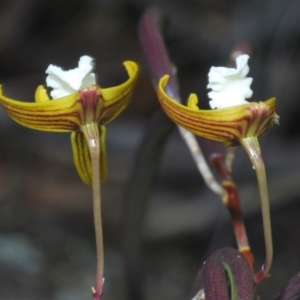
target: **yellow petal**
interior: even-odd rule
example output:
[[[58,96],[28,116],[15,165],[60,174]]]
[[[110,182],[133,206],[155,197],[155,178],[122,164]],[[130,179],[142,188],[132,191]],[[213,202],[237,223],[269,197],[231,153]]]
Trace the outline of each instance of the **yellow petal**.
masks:
[[[169,75],[165,75],[159,82],[157,94],[160,102],[167,115],[176,123],[197,135],[217,141],[223,142],[227,145],[236,145],[242,138],[254,136],[258,136],[265,132],[274,122],[276,115],[275,113],[276,99],[272,98],[264,102],[252,102],[248,104],[240,105],[221,109],[211,110],[197,110],[196,105],[198,101],[196,95],[192,94],[188,101],[189,107],[182,105],[169,97],[164,89],[167,83]]]
[[[89,185],[92,185],[92,174],[91,159],[88,146],[85,137],[81,131],[76,131],[71,133],[71,142],[72,146],[74,163],[78,173],[83,182]],[[99,129],[100,151],[100,177],[101,181],[105,180],[107,176],[106,148],[105,144],[106,130],[105,126],[101,126]]]
[[[3,107],[11,117],[13,119],[20,124],[26,127],[39,130],[58,132],[66,132],[76,130],[79,128],[80,122],[76,113],[80,108],[78,103],[76,103],[79,94],[74,94],[54,100],[49,101],[41,100],[46,98],[39,96],[44,92],[39,88],[37,91],[39,102],[30,103],[11,99],[3,95],[2,86],[0,86],[0,101]]]
[[[129,101],[134,87],[137,79],[138,71],[138,65],[134,62],[130,61],[126,61],[123,63],[128,73],[129,79],[123,83],[117,86],[108,88],[101,88],[101,92],[104,99],[104,105],[103,103],[104,108],[101,114],[101,124],[105,124],[117,117],[122,110],[126,107]]]

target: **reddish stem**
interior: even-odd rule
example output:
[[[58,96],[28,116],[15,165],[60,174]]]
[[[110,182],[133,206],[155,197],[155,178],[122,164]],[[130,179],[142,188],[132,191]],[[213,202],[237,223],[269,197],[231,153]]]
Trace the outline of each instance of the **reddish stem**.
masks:
[[[227,194],[223,199],[223,203],[227,208],[231,216],[233,223],[236,239],[239,251],[242,253],[248,262],[251,269],[254,270],[254,259],[249,245],[244,223],[241,209],[239,197],[236,186],[232,180],[230,171],[226,166],[224,156],[221,154],[215,154],[211,156],[210,161],[215,168],[222,181],[222,187],[226,190]]]

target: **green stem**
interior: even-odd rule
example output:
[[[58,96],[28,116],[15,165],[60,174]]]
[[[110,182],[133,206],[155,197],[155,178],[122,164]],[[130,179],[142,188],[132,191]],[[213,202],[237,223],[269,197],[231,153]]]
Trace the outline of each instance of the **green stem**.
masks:
[[[94,225],[95,229],[97,264],[97,268],[96,275],[95,286],[92,290],[93,294],[93,300],[100,300],[101,298],[104,278],[103,277],[104,262],[103,239],[102,225],[101,206],[101,200],[100,177],[100,150],[99,130],[97,124],[92,123],[84,126],[82,128],[83,133],[87,142],[91,157],[92,175],[93,201]]]
[[[273,258],[273,250],[272,235],[270,213],[269,197],[268,195],[267,182],[265,169],[264,162],[262,157],[260,148],[257,137],[249,137],[241,140],[241,143],[246,151],[255,169],[258,182],[259,190],[260,194],[263,225],[265,244],[265,249],[266,253],[265,262],[260,271],[257,272],[254,277],[254,281],[258,284],[266,278],[271,267],[272,262]]]

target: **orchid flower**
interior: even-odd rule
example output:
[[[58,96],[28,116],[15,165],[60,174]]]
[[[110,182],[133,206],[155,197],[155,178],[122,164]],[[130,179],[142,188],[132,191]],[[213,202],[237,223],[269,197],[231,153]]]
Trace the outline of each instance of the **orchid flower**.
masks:
[[[66,71],[56,66],[50,65],[46,71],[48,75],[46,81],[48,88],[53,89],[50,93],[52,99],[48,96],[47,89],[43,86],[38,86],[35,95],[35,103],[28,103],[11,99],[4,95],[0,85],[0,102],[9,115],[17,122],[26,127],[39,130],[57,132],[71,132],[71,141],[75,166],[81,179],[87,184],[92,184],[93,190],[94,221],[97,251],[97,271],[95,285],[92,289],[93,299],[97,300],[101,298],[104,279],[103,274],[103,261],[104,263],[101,212],[101,204],[100,181],[104,180],[106,176],[105,125],[116,117],[128,104],[137,78],[138,68],[137,64],[131,61],[125,61],[124,65],[129,77],[124,83],[110,88],[102,88],[96,84],[96,76],[92,71],[94,66],[93,59],[88,56],[82,56],[79,61],[78,68]]]
[[[80,57],[78,68],[64,72],[60,67],[50,65],[46,71],[48,75],[46,79],[47,86],[53,90],[50,93],[52,100],[49,96],[46,89],[43,85],[38,86],[35,95],[35,103],[30,103],[14,100],[7,97],[3,94],[2,88],[0,85],[0,101],[3,107],[14,120],[23,126],[38,130],[56,132],[71,132],[71,141],[75,165],[79,175],[86,184],[92,184],[92,180],[91,161],[88,146],[89,135],[99,132],[98,136],[101,144],[101,180],[106,179],[105,125],[117,116],[126,106],[130,99],[132,91],[136,81],[138,69],[136,63],[129,61],[123,62],[129,76],[128,80],[118,86],[107,88],[102,88],[96,84],[95,74],[91,72],[93,68],[93,59],[87,56]]]
[[[212,67],[209,73],[209,82],[208,87],[213,90],[208,94],[211,99],[210,104],[216,110],[201,110],[198,106],[198,99],[195,94],[191,94],[188,100],[187,107],[170,98],[164,89],[168,81],[169,75],[162,76],[158,86],[158,96],[161,104],[166,113],[173,121],[197,135],[217,141],[223,142],[228,146],[232,146],[240,143],[242,139],[255,136],[259,136],[265,132],[274,122],[277,123],[279,119],[275,112],[276,99],[272,98],[264,102],[248,102],[244,99],[253,93],[250,89],[251,78],[244,78],[249,68],[243,64],[247,62],[247,58],[241,57],[237,57],[237,63],[239,64],[237,69],[229,69],[222,67]]]
[[[198,97],[194,94],[189,95],[187,106],[182,105],[168,95],[166,88],[169,77],[168,75],[163,76],[159,82],[157,92],[159,100],[166,114],[176,123],[186,129],[199,136],[217,141],[222,142],[227,146],[232,146],[240,144],[244,147],[256,171],[260,193],[266,250],[266,260],[260,271],[254,277],[255,282],[258,283],[264,279],[267,275],[271,265],[273,254],[269,204],[265,169],[258,141],[258,137],[267,131],[274,123],[279,125],[279,116],[275,113],[276,99],[272,98],[264,102],[249,102],[245,100],[252,96],[252,91],[250,87],[253,79],[245,77],[249,71],[248,63],[249,55],[242,55],[236,58],[236,68],[214,67],[211,68],[208,75],[209,83],[207,87],[212,90],[208,93],[212,110],[203,110],[198,107]]]

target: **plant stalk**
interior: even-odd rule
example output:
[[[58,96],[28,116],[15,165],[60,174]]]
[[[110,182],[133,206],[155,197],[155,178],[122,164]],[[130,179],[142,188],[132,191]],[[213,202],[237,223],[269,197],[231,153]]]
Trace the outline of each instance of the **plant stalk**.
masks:
[[[220,153],[216,153],[210,156],[210,162],[215,168],[222,181],[222,186],[227,193],[225,195],[222,199],[224,204],[227,208],[231,216],[233,223],[238,250],[243,254],[247,261],[252,271],[254,271],[254,260],[248,240],[246,231],[243,219],[239,196],[238,193],[237,188],[233,181],[231,177],[231,166],[226,165],[226,157]]]
[[[254,280],[257,285],[264,280],[267,276],[272,264],[273,256],[273,250],[272,233],[271,226],[270,209],[269,200],[265,167],[257,137],[248,137],[250,138],[245,138],[240,141],[247,153],[255,169],[257,178],[260,196],[261,202],[261,209],[262,213],[263,225],[265,244],[265,253],[266,251],[265,262],[261,268],[254,276]]]
[[[99,130],[97,124],[92,123],[84,126],[82,128],[83,133],[87,142],[91,158],[92,176],[93,202],[94,223],[95,231],[96,246],[97,266],[95,283],[95,287],[92,286],[93,300],[99,300],[101,299],[104,280],[103,276],[104,266],[103,234],[102,227],[101,202],[100,172],[100,150]]]

